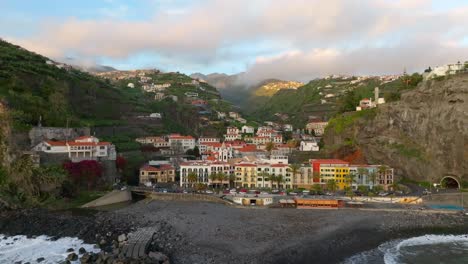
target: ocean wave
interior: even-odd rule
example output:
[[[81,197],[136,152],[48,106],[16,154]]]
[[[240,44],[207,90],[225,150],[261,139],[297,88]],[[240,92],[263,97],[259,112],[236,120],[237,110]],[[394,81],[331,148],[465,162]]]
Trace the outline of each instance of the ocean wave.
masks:
[[[424,246],[426,255],[433,254],[429,251],[431,246],[442,245],[450,245],[454,247],[462,247],[468,251],[468,235],[425,235],[402,240],[394,240],[386,242],[380,245],[375,249],[367,251],[354,255],[343,262],[345,264],[358,264],[373,263],[398,264],[405,263],[408,256],[414,257],[421,253],[420,247]]]
[[[96,248],[91,244],[87,244],[78,238],[66,237],[55,240],[47,236],[40,236],[33,238],[28,238],[25,236],[19,235],[10,237],[0,234],[0,263],[13,263],[21,261],[23,263],[28,262],[35,263],[38,258],[46,258],[42,263],[51,264],[60,262],[66,259],[68,255],[67,250],[73,248],[75,253],[78,254],[79,248],[83,247],[88,252],[99,252],[100,250]],[[74,263],[80,263],[78,261]]]

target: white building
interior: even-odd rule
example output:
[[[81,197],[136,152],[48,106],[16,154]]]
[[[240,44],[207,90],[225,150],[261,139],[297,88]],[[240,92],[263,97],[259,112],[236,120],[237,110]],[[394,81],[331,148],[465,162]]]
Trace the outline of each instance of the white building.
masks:
[[[449,64],[435,67],[433,70],[428,73],[424,74],[426,79],[431,79],[439,76],[443,76],[456,74],[456,73],[465,69],[465,65],[464,64],[459,62],[460,63],[453,64]]]
[[[283,130],[287,132],[289,132],[293,131],[293,126],[290,124],[284,124],[283,126]]]
[[[241,128],[242,133],[247,134],[254,134],[255,130],[254,127],[245,125]]]
[[[235,119],[239,118],[240,117],[241,117],[239,113],[235,112],[229,112],[229,117]]]
[[[47,153],[52,154],[67,154],[70,159],[75,160],[94,160],[100,158],[110,159],[115,160],[116,157],[115,148],[110,142],[100,142],[99,139],[93,136],[82,136],[84,137],[79,137],[72,141],[44,141],[40,143],[33,148],[34,151]]]
[[[132,83],[128,83],[127,87],[131,88],[135,88],[135,85]]]
[[[162,118],[161,114],[159,113],[152,113],[148,116],[151,118],[158,118],[158,119]]]
[[[319,147],[316,141],[314,140],[310,140],[312,141],[301,141],[299,149],[301,151],[319,151]]]
[[[198,97],[198,93],[192,92],[186,92],[185,95],[186,96],[190,98],[194,98]]]
[[[220,142],[220,138],[212,137],[201,137],[198,139],[198,143],[200,144],[207,143],[218,143]]]
[[[185,152],[186,151],[190,149],[194,149],[196,145],[196,139],[191,136],[183,136],[179,134],[172,134],[168,136],[168,141],[170,146],[172,150],[180,150]]]
[[[202,184],[209,185],[213,183],[210,179],[210,175],[215,173],[219,174],[220,173],[227,175],[229,175],[233,170],[228,162],[213,161],[207,161],[198,160],[192,161],[184,162],[180,164],[180,187],[189,187],[194,186],[197,184]],[[189,179],[189,175],[192,173],[196,175],[196,181],[190,182]],[[229,184],[229,180],[225,180],[219,183],[224,185]]]
[[[316,136],[320,136],[324,134],[325,127],[328,125],[328,122],[318,121],[312,121],[314,122],[310,122],[306,125],[306,129],[307,129],[309,133],[315,133]]]
[[[226,117],[226,113],[222,112],[217,112],[217,115],[219,119],[225,119]]]
[[[237,121],[243,124],[246,124],[247,122],[247,120],[243,118],[240,117],[236,119]]]
[[[154,99],[159,101],[163,99],[164,99],[165,95],[164,93],[158,92],[157,94],[156,92]]]

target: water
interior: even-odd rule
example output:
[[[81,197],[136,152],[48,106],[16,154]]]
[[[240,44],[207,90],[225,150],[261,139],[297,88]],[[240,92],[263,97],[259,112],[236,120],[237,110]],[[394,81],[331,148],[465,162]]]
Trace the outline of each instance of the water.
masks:
[[[98,252],[101,250],[94,248],[93,244],[86,244],[81,240],[77,238],[66,237],[54,240],[47,236],[41,236],[34,238],[28,238],[25,236],[18,236],[8,237],[0,234],[0,263],[14,263],[20,261],[23,263],[27,262],[36,263],[37,259],[42,257],[46,260],[40,263],[52,264],[59,263],[66,259],[69,253],[65,252],[72,247],[77,255],[79,248],[83,247],[88,252]],[[77,261],[73,263],[80,263]]]
[[[402,264],[406,263],[411,264],[437,264],[441,263],[450,264],[468,263],[468,235],[425,235],[402,240],[395,240],[381,244],[378,248],[355,255],[345,261],[345,264],[381,263],[390,264]]]

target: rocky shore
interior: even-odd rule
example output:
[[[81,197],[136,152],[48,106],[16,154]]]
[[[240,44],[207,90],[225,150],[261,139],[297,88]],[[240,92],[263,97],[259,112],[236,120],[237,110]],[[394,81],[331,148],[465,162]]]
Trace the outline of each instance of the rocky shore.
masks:
[[[394,212],[388,211],[369,211],[348,209],[332,210],[260,209],[240,209],[220,204],[197,202],[155,201],[151,202],[143,201],[113,212],[51,212],[43,210],[17,211],[0,214],[0,233],[9,235],[22,234],[33,236],[45,234],[57,237],[69,236],[78,237],[86,242],[99,245],[103,251],[98,254],[87,254],[84,263],[250,263],[339,263],[351,255],[374,248],[386,241],[398,238],[406,238],[426,234],[444,233],[449,234],[461,233],[468,234],[468,217],[457,214],[430,213],[423,211]],[[156,234],[150,248],[151,253],[144,259],[124,259],[121,250],[129,233],[142,229],[154,230]]]

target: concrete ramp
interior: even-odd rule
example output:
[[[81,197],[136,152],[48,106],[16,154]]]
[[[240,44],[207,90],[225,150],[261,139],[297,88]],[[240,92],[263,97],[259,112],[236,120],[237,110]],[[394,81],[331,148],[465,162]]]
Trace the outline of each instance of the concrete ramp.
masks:
[[[122,190],[115,190],[103,196],[84,205],[80,207],[83,208],[89,208],[103,206],[118,203],[130,201],[132,200],[132,196],[130,191],[128,190],[120,191]]]

